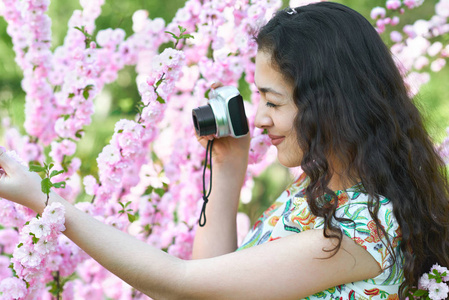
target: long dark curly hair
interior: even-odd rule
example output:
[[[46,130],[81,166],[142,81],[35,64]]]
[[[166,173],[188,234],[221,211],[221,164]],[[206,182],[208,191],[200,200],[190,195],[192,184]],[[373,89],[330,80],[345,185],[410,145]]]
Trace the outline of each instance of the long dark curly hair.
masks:
[[[322,2],[297,8],[280,11],[257,33],[256,40],[260,51],[271,54],[273,64],[294,87],[294,100],[298,108],[295,124],[299,144],[303,153],[301,167],[311,179],[306,193],[312,213],[325,219],[325,237],[339,239],[334,253],[341,247],[342,233],[331,223],[339,201],[329,201],[327,205],[322,205],[320,200],[327,194],[337,200],[336,194],[327,187],[334,173],[329,157],[338,161],[344,168],[344,176],[355,182],[360,181],[370,197],[369,210],[379,230],[388,238],[377,217],[380,194],[392,201],[394,214],[400,226],[402,236],[400,246],[403,257],[402,264],[405,280],[400,289],[399,295],[402,300],[410,287],[416,286],[420,275],[429,271],[434,262],[449,267],[449,192],[447,171],[424,127],[420,114],[409,95],[401,75],[389,51],[371,24],[359,13],[341,4]],[[387,246],[392,256],[398,258],[389,240]]]

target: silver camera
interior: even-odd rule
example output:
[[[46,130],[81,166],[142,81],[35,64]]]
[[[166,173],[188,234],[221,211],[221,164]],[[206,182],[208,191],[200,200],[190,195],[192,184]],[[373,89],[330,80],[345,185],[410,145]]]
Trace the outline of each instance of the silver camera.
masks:
[[[195,129],[198,135],[202,136],[214,134],[218,137],[232,136],[233,137],[241,137],[247,134],[249,130],[242,97],[236,87],[228,86],[224,86],[211,91],[209,100],[207,105],[201,106],[192,110],[192,116]]]

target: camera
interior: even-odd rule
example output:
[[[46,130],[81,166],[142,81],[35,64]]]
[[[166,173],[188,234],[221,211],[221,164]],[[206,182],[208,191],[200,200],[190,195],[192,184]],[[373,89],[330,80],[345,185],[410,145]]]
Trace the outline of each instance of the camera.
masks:
[[[218,137],[232,136],[233,137],[241,137],[247,134],[249,130],[242,97],[237,88],[230,86],[225,86],[210,91],[210,98],[207,105],[201,106],[192,110],[193,123],[196,131],[199,136],[202,136],[214,134]]]

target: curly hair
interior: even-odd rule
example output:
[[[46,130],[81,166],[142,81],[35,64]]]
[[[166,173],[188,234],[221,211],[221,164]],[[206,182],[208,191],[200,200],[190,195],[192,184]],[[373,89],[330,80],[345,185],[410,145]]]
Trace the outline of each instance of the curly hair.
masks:
[[[295,124],[298,142],[303,153],[301,166],[311,180],[306,193],[312,213],[325,219],[325,237],[339,239],[334,254],[341,247],[342,233],[331,223],[339,201],[330,201],[323,205],[323,196],[328,195],[337,200],[337,195],[327,187],[335,172],[330,162],[336,160],[344,166],[344,175],[352,181],[359,181],[370,196],[368,208],[374,221],[387,239],[387,247],[397,262],[398,257],[378,219],[379,195],[386,197],[393,205],[393,212],[399,224],[402,234],[400,248],[403,258],[404,281],[400,288],[399,295],[403,300],[411,286],[416,286],[420,275],[429,271],[434,262],[449,267],[449,192],[447,171],[424,127],[420,114],[409,95],[401,75],[388,49],[372,25],[359,13],[341,4],[326,2],[321,2],[278,12],[257,34],[256,39],[259,49],[271,55],[273,64],[294,87],[293,98],[298,109]],[[342,223],[348,219],[336,219]]]

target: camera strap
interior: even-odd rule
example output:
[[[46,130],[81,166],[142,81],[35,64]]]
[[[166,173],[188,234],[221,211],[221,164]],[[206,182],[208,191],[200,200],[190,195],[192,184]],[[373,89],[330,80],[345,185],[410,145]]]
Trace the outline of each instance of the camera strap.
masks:
[[[212,187],[212,148],[214,140],[209,140],[207,144],[206,150],[206,154],[203,172],[202,182],[203,184],[203,204],[199,220],[199,226],[202,227],[206,224],[206,206],[209,200],[208,197],[210,196]],[[206,191],[205,176],[208,163],[208,159],[209,160],[210,170],[210,179],[209,190],[206,196]]]

